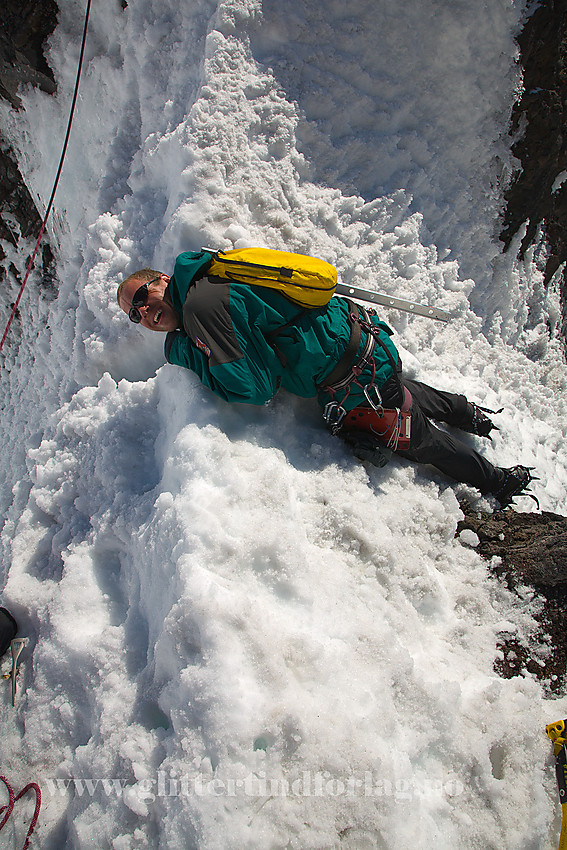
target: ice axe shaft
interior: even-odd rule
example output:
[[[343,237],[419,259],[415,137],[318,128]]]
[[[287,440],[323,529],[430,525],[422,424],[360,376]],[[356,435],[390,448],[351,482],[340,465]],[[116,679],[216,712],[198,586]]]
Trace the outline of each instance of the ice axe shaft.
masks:
[[[421,316],[427,317],[444,322],[448,322],[451,318],[449,313],[438,308],[413,302],[387,295],[338,283],[336,287],[336,293],[340,295],[378,304],[384,306]]]
[[[16,692],[17,690],[16,679],[18,671],[20,656],[27,642],[27,638],[16,638],[11,641],[12,667],[10,675],[12,694],[12,706],[15,706]]]

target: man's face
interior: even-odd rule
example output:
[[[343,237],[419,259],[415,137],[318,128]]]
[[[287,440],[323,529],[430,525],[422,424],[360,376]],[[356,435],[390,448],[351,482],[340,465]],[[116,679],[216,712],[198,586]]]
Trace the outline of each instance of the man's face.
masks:
[[[147,299],[145,304],[137,307],[141,318],[140,324],[145,328],[155,331],[167,332],[180,328],[180,318],[172,305],[163,299],[164,293],[170,279],[167,275],[162,274],[159,279],[150,283],[147,292]],[[125,284],[120,294],[120,307],[128,314],[132,305],[132,300],[136,292],[142,285],[142,281],[134,278]]]

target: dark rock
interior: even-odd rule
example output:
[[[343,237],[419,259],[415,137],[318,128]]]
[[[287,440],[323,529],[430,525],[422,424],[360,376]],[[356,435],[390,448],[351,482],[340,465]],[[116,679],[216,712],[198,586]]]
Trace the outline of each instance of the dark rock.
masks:
[[[486,559],[498,556],[502,563],[494,569],[500,575],[511,576],[516,582],[521,581],[531,585],[540,585],[548,587],[567,586],[567,517],[547,512],[535,513],[521,513],[511,510],[500,511],[487,515],[473,513],[469,510],[463,521],[459,524],[458,531],[468,528],[474,531],[481,540],[477,549]]]
[[[17,91],[22,84],[32,84],[51,94],[56,90],[53,74],[46,61],[43,50],[44,43],[56,26],[58,9],[55,0],[22,0],[16,4],[8,0],[0,0],[0,17],[2,24],[0,35],[0,96],[9,101],[14,109],[22,108]],[[37,209],[20,171],[15,157],[7,141],[0,135],[0,282],[3,308],[8,311],[12,309],[14,293],[20,288],[25,268],[28,262],[27,251],[19,253],[18,269],[13,261],[6,262],[8,245],[18,248],[22,239],[36,238],[39,234],[43,217]],[[41,289],[47,292],[53,289],[55,265],[52,251],[45,237],[39,256],[42,265]]]
[[[53,93],[56,88],[53,74],[46,61],[43,50],[45,40],[54,31],[57,21],[58,6],[54,0],[21,0],[17,4],[9,0],[0,0],[0,18],[2,22],[2,28],[0,32],[0,95],[11,102],[14,107],[18,107],[22,104],[16,92],[20,84],[29,83],[36,85],[46,92]]]
[[[41,217],[25,184],[13,155],[9,149],[4,150],[0,150],[0,240],[5,240],[16,247],[21,235],[25,238],[38,234],[42,221]]]
[[[556,691],[564,687],[567,664],[567,517],[548,512],[536,513],[519,513],[510,509],[489,514],[473,512],[466,502],[461,505],[464,517],[457,527],[457,535],[466,529],[474,531],[480,540],[476,550],[489,561],[491,571],[525,599],[525,585],[533,589],[533,595],[538,597],[540,603],[536,615],[540,630],[528,640],[519,640],[516,636],[502,635],[499,644],[503,657],[496,664],[497,672],[506,677],[517,675],[526,670],[545,681],[550,691]]]
[[[513,138],[512,151],[521,163],[521,168],[514,177],[506,195],[506,204],[500,237],[507,249],[521,226],[528,221],[526,233],[521,243],[520,257],[533,242],[541,225],[550,250],[544,273],[544,281],[547,286],[556,271],[567,259],[567,183],[552,192],[556,179],[567,167],[567,139],[564,129],[567,124],[567,0],[550,0],[537,6],[518,38],[524,75],[524,91],[513,111],[510,131]],[[567,273],[564,269],[560,286],[563,318],[562,337],[566,339],[567,323]]]

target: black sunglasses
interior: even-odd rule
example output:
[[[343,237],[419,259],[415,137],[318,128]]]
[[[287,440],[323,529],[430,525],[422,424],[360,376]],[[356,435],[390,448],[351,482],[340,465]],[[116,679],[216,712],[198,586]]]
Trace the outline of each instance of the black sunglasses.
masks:
[[[134,323],[140,323],[142,319],[142,316],[138,308],[146,305],[148,298],[148,291],[149,285],[161,279],[161,275],[140,286],[134,293],[128,315],[129,319]]]

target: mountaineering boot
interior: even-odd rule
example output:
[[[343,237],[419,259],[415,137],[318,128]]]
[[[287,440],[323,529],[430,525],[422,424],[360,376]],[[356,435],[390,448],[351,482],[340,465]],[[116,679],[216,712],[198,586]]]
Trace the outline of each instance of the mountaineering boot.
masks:
[[[0,607],[0,658],[9,648],[12,640],[14,639],[18,629],[18,626],[16,621],[12,615],[6,608]]]
[[[500,504],[503,509],[513,503],[514,496],[528,496],[534,500],[539,508],[539,502],[534,494],[528,492],[526,488],[532,480],[537,480],[531,473],[533,467],[529,468],[521,465],[517,465],[509,469],[503,468],[498,468],[503,475],[502,483],[499,488],[493,494]]]
[[[503,409],[496,411],[481,407],[471,402],[467,402],[467,412],[464,423],[458,426],[463,431],[479,436],[491,439],[490,434],[490,430],[499,430],[498,426],[494,425],[490,418],[485,413],[501,413]]]

